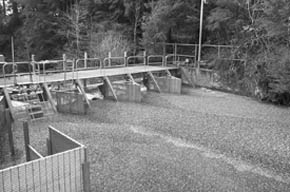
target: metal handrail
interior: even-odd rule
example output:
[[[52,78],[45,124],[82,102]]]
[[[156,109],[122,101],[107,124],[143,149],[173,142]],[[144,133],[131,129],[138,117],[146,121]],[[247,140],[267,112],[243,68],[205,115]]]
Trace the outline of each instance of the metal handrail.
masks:
[[[75,70],[77,71],[83,69],[91,69],[102,68],[102,60],[99,58],[88,58],[84,59],[77,59],[76,61]],[[84,66],[83,68],[79,68],[79,62],[81,61],[97,61],[99,62],[99,66],[97,67],[92,67]]]
[[[147,61],[148,65],[158,63],[159,65],[160,62],[156,62],[152,63],[150,61],[151,58],[161,58],[161,64],[162,65],[164,65],[164,56],[162,55],[149,55],[147,59]]]
[[[118,58],[118,60],[123,59],[125,61],[125,59],[124,57],[106,57],[105,59],[104,57],[103,63],[103,67],[106,67],[106,62],[109,62],[108,66],[111,67],[111,60],[115,60],[113,59],[117,60]],[[124,63],[121,65],[117,65],[120,66],[125,66],[125,62]]]
[[[99,58],[88,58],[84,59],[77,59],[75,63],[75,67],[73,75],[74,75],[75,71],[76,73],[76,77],[78,80],[78,71],[82,70],[83,69],[101,69],[103,65],[102,62],[103,61]],[[97,67],[88,67],[84,65],[84,67],[83,68],[79,68],[79,62],[82,61],[97,61],[99,62],[99,66]]]
[[[127,65],[129,65],[130,58],[131,59],[135,59],[142,58],[143,60],[143,65],[146,65],[146,57],[142,56],[138,55],[140,56],[131,56],[127,57]]]
[[[65,72],[63,73],[67,72],[65,70],[64,64],[65,66],[65,61],[63,60],[45,60],[41,61],[38,61],[34,63],[38,66],[38,79],[40,83],[40,77],[41,73],[40,66],[44,67],[43,68],[42,74],[44,75],[43,80],[45,83],[46,79],[46,75],[44,74],[49,73]],[[60,64],[61,62],[61,70],[46,70],[46,66],[49,64],[56,65]],[[66,74],[63,75],[66,76]]]

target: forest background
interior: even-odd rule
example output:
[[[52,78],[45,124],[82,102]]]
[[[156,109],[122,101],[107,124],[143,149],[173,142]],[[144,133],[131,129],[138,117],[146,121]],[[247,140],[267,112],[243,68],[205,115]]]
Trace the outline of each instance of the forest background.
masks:
[[[199,35],[200,0],[1,0],[0,7],[0,53],[5,55],[7,61],[12,61],[11,46],[11,37],[13,37],[15,46],[15,61],[30,60],[32,53],[36,56],[35,60],[44,60],[60,58],[64,52],[70,57],[78,58],[83,56],[83,52],[87,51],[90,57],[102,57],[111,51],[113,56],[121,56],[125,50],[132,55],[138,54],[145,49],[150,51],[151,45],[158,42],[177,43],[197,43]],[[230,71],[230,64],[226,67],[216,62],[215,68],[226,81],[224,82],[241,90],[247,95],[259,95],[260,98],[287,106],[290,102],[290,4],[289,0],[209,0],[204,8],[203,36],[202,43],[232,45],[236,47],[235,55],[246,60],[246,64],[241,71],[238,66],[235,71]],[[257,94],[257,86],[259,90],[259,94]]]

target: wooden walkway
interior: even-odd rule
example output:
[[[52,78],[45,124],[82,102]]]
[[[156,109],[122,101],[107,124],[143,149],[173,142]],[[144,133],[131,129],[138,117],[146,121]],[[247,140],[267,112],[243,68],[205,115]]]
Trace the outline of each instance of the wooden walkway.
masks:
[[[148,72],[152,72],[168,70],[177,69],[177,67],[173,67],[153,66],[132,66],[132,67],[110,68],[101,69],[81,70],[73,72],[49,73],[51,74],[32,75],[16,76],[16,83],[20,85],[39,83],[59,82],[67,80],[82,79],[96,78],[114,76],[129,74],[132,74]],[[11,86],[13,86],[15,81],[15,77],[6,77],[5,79],[3,78],[0,79],[0,87]]]

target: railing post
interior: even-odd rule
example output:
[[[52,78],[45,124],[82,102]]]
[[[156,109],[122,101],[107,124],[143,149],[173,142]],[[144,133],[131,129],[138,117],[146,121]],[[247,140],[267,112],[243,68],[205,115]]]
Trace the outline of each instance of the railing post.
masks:
[[[124,55],[124,64],[126,68],[128,65],[127,59],[128,55],[127,57],[127,52],[125,50]]]
[[[174,64],[178,63],[177,62],[177,45],[178,44],[174,43]]]
[[[145,67],[147,64],[148,66],[147,57],[147,52],[145,50],[143,53],[143,59]]]
[[[84,52],[84,67],[86,70],[87,66],[87,61],[88,57],[87,52]]]
[[[35,56],[33,53],[31,56],[32,65],[32,69],[34,76],[35,74],[35,70],[36,72],[35,65]]]
[[[198,47],[196,43],[195,45],[195,52],[194,63],[195,67],[194,65],[195,69],[197,66],[197,55]]]
[[[163,55],[165,58],[166,54],[166,45],[167,44],[163,43]]]
[[[76,62],[75,58],[73,58],[72,63],[72,74],[74,80],[75,74],[75,62]]]
[[[108,54],[108,60],[109,64],[108,62],[109,67],[111,67],[111,59],[112,55],[110,51]]]
[[[66,54],[63,54],[63,71],[66,71],[66,61],[67,59]]]
[[[66,62],[67,59],[66,54],[63,54],[63,68],[64,76],[64,80],[66,80],[66,64],[67,60]]]

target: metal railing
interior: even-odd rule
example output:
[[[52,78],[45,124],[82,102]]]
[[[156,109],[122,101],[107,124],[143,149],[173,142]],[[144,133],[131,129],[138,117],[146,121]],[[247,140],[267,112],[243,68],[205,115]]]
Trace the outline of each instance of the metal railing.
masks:
[[[13,83],[16,84],[17,82],[17,76],[22,76],[29,75],[30,79],[30,81],[33,81],[33,77],[32,76],[34,72],[33,71],[34,66],[33,65],[31,62],[23,61],[25,62],[17,62],[3,63],[2,70],[4,81],[4,85],[6,88],[7,82],[7,77],[14,77],[14,79]],[[24,65],[25,65],[29,66],[27,68],[28,71],[24,71],[25,67],[21,67],[23,68],[19,67]],[[10,66],[11,66],[10,70],[6,68]],[[6,72],[7,71],[9,72]]]
[[[98,69],[102,68],[102,62],[100,58],[85,58],[83,59],[78,59],[76,60],[75,69],[76,71],[80,70],[91,69]]]
[[[34,73],[38,75],[38,81],[41,82],[41,81],[46,82],[46,77],[48,74],[59,73],[63,73],[63,76],[64,80],[67,80],[67,73],[72,73],[72,77],[74,77],[74,73],[75,63],[74,59],[72,60],[49,60],[34,62],[34,63],[37,67]],[[43,77],[43,79],[40,78]]]
[[[146,65],[146,56],[131,56],[127,57],[127,66],[134,66],[142,64],[142,65]],[[139,59],[142,59],[142,62],[140,63],[135,61]],[[131,61],[134,60],[133,64],[129,62]]]
[[[164,56],[162,55],[149,55],[147,58],[147,64],[150,65],[154,65],[152,66],[156,65],[154,66],[158,65],[163,66],[164,64]],[[150,61],[155,59],[160,59],[162,60],[158,62],[154,61]]]
[[[124,57],[106,57],[103,61],[103,66],[104,68],[117,67],[125,67],[126,65],[126,58]],[[117,62],[120,61],[122,62]]]

